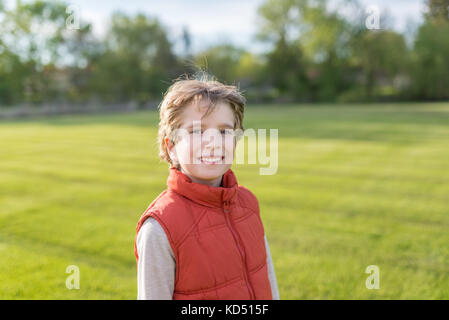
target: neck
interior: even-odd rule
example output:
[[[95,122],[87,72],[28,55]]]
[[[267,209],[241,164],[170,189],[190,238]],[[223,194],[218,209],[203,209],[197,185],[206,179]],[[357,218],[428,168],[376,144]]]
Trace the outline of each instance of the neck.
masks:
[[[218,178],[210,180],[199,179],[195,177],[193,177],[181,169],[181,171],[185,174],[190,178],[192,182],[197,183],[208,185],[212,187],[221,187],[222,185],[222,181],[223,175]]]

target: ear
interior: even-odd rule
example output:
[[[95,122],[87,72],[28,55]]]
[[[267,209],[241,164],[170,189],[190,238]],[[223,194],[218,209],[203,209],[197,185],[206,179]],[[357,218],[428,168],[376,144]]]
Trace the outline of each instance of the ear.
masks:
[[[171,140],[167,137],[165,137],[164,141],[168,152],[170,157],[172,160],[172,162],[176,162],[177,160],[176,147],[175,149],[174,145]]]

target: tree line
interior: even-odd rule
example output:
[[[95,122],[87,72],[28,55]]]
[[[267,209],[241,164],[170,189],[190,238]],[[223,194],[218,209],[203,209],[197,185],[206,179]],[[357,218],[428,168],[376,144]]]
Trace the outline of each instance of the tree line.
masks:
[[[266,52],[258,54],[228,43],[212,46],[200,52],[193,53],[191,48],[192,38],[187,28],[175,42],[165,26],[155,17],[141,13],[133,15],[116,12],[112,14],[106,35],[100,39],[94,36],[91,23],[83,20],[75,31],[67,27],[67,3],[54,1],[17,2],[13,8],[8,8],[0,1],[0,106],[14,106],[22,103],[37,105],[48,103],[112,103],[133,101],[142,106],[161,99],[162,95],[174,79],[183,74],[190,74],[202,70],[214,75],[219,81],[238,85],[251,102],[332,102],[449,100],[449,0],[427,0],[422,24],[414,26],[409,34],[397,32],[391,26],[391,18],[386,14],[380,15],[380,29],[367,28],[367,10],[355,0],[335,1],[332,9],[328,0],[266,0],[258,9],[258,30],[254,40],[266,44]],[[181,53],[175,53],[175,44],[182,47]]]

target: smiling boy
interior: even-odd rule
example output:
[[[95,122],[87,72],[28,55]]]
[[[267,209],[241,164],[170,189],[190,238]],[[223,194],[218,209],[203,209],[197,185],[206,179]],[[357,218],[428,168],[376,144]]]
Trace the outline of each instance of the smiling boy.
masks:
[[[266,236],[260,216],[258,200],[249,190],[239,184],[231,168],[239,135],[243,128],[244,99],[235,86],[227,86],[215,81],[186,79],[175,82],[168,90],[160,106],[159,140],[160,158],[170,164],[167,187],[150,205],[140,218],[136,230],[135,252],[137,264],[138,299],[203,299],[210,300],[279,299],[277,283]]]

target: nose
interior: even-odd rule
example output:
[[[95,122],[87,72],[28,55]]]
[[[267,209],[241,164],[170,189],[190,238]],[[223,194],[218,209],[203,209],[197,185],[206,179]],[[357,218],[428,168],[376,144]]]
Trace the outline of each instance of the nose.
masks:
[[[204,152],[212,157],[215,154],[221,154],[221,151],[223,147],[223,141],[221,133],[217,130],[206,130],[203,136],[202,144]]]

